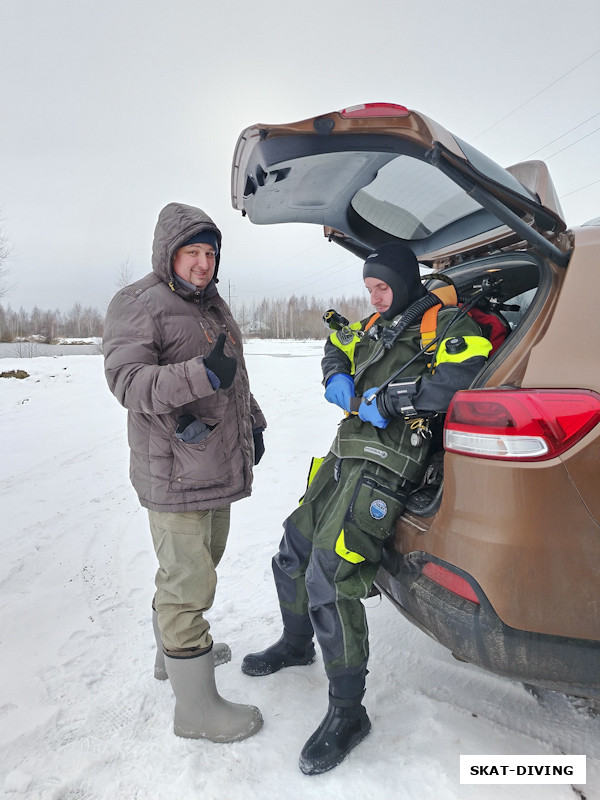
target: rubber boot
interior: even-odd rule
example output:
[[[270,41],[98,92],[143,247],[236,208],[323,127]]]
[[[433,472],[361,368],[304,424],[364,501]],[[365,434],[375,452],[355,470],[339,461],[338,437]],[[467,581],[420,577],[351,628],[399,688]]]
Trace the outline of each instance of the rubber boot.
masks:
[[[165,663],[162,640],[160,630],[158,626],[158,613],[153,609],[152,617],[153,627],[156,643],[156,652],[154,668],[154,675],[155,679],[163,681],[168,679]],[[231,661],[231,648],[225,643],[214,643],[212,650],[215,662],[215,666]]]
[[[242,740],[253,735],[262,727],[263,719],[259,709],[253,706],[233,703],[222,698],[217,691],[214,673],[215,667],[213,653],[209,651],[198,656],[186,658],[174,658],[166,654],[165,659],[166,669],[175,695],[174,732],[177,736],[194,739],[205,738],[211,741],[224,743]]]
[[[283,634],[277,642],[261,652],[248,654],[242,661],[242,672],[250,676],[262,676],[271,674],[285,667],[303,665],[307,665],[315,661],[316,655],[312,636],[300,636],[292,634],[285,630]]]
[[[320,774],[329,770],[341,763],[348,753],[366,737],[372,727],[365,708],[361,703],[364,692],[356,697],[347,699],[339,698],[329,695],[329,707],[327,713],[319,726],[306,743],[299,758],[299,766],[302,772],[307,775]]]

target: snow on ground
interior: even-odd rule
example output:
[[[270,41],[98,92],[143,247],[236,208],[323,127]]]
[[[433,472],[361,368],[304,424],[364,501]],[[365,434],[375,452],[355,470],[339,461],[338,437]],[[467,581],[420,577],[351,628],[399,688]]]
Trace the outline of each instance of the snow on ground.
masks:
[[[280,618],[269,564],[281,534],[281,523],[302,495],[310,456],[327,452],[340,413],[322,398],[319,343],[250,341],[246,349],[253,390],[269,420],[266,455],[256,471],[254,495],[234,506],[230,544],[220,567],[216,602],[210,616],[214,636],[232,645],[233,661],[217,668],[218,687],[225,698],[259,705],[266,721],[263,730],[249,740],[229,745],[179,739],[172,734],[173,699],[170,684],[153,679],[154,647],[150,612],[155,564],[146,518],[129,483],[124,411],[107,390],[99,355],[1,359],[0,370],[26,369],[31,378],[0,380],[0,509],[0,629],[2,680],[0,684],[0,797],[18,800],[292,800],[443,799],[564,800],[600,798],[600,721],[560,695],[549,694],[542,703],[521,686],[462,663],[403,619],[387,600],[367,600],[372,652],[366,702],[374,726],[371,734],[338,768],[322,776],[304,777],[296,766],[300,749],[326,712],[327,686],[320,658],[311,666],[284,670],[267,678],[244,677],[239,666],[245,653],[268,645],[280,635]],[[459,754],[562,754],[587,754],[587,785],[473,786],[459,784]]]

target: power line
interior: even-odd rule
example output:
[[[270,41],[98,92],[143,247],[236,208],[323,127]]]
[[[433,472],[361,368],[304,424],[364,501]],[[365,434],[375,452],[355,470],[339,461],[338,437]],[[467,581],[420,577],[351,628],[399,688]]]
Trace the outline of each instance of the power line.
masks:
[[[291,291],[282,291],[283,286],[277,287],[269,292],[269,297],[272,299],[288,298],[299,290],[305,287],[312,286],[321,280],[346,271],[350,261],[345,261],[343,266],[339,269],[327,273],[320,278],[313,280],[300,281],[299,283],[288,285],[295,288]],[[357,283],[357,288],[363,288],[362,283],[362,270],[360,270],[356,277],[351,279],[342,285],[338,285],[318,291],[312,290],[311,296],[332,295],[340,291],[347,291],[351,283]],[[242,291],[242,294],[249,295],[254,294],[264,296],[264,290],[257,289],[250,291]],[[361,262],[356,263],[361,264]]]
[[[351,263],[352,259],[346,259],[330,265],[332,271],[323,272],[323,268],[317,272],[309,274],[298,280],[290,283],[279,285],[278,290],[304,285],[313,281],[319,281],[338,273],[342,271]],[[333,268],[343,265],[338,270]],[[318,278],[314,276],[318,274]],[[277,265],[282,267],[282,264]],[[324,268],[329,270],[329,267]]]
[[[580,123],[574,126],[568,130],[531,153],[524,157],[522,160],[526,160],[530,158],[538,153],[542,150],[554,143],[578,128],[582,126],[596,117],[600,116],[600,112],[597,113],[588,118]]]
[[[281,284],[277,287],[277,291],[288,289],[299,285],[303,285],[314,280],[321,280],[340,271],[351,262],[354,257],[350,256],[341,261],[337,261],[329,266],[319,268],[313,272],[307,273],[303,273],[303,277],[295,281],[288,283]],[[311,244],[303,250],[293,254],[289,258],[277,262],[277,269],[279,270],[288,265],[296,259],[300,258],[310,251],[316,249],[317,244]],[[332,271],[323,273],[323,269],[334,269]],[[334,268],[341,264],[342,268],[337,271]]]
[[[600,179],[591,182],[568,193],[564,194],[560,196],[560,199],[562,199],[578,192],[589,187],[598,183],[600,183]]]
[[[482,136],[487,133],[509,117],[546,91],[567,76],[598,54],[600,50],[597,50],[546,86],[531,97],[513,109],[497,121],[476,136],[470,141],[475,141]]]
[[[597,128],[581,137],[568,145],[567,145],[544,159],[546,161],[558,154],[568,149],[577,143],[587,138],[600,130],[600,128]]]
[[[294,292],[304,287],[317,283],[347,270],[349,265],[356,262],[356,257],[351,256],[328,266],[323,268],[317,272],[306,275],[299,280],[273,287],[271,296],[275,298],[280,297],[285,297]],[[256,294],[264,294],[263,290],[257,289],[250,291],[243,291],[242,293],[247,295]],[[279,267],[288,262],[283,262],[276,265]],[[324,273],[324,269],[329,270]]]
[[[288,286],[298,289],[314,284],[331,277],[334,275],[347,271],[347,268],[351,262],[347,261],[340,269],[325,273],[319,277],[314,279],[309,278]],[[278,287],[276,291],[279,293],[276,296],[283,296],[289,292],[282,291],[285,287]]]
[[[279,266],[283,266],[289,263],[295,259],[299,258],[303,256],[308,252],[314,249],[316,245],[312,243],[301,251],[293,254],[289,258],[284,261],[280,262]]]

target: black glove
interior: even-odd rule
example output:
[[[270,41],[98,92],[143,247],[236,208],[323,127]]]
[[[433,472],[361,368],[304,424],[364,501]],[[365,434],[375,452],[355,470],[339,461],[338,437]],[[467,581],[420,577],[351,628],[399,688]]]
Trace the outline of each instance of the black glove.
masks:
[[[231,386],[237,369],[237,359],[233,357],[228,357],[224,355],[225,334],[221,333],[218,337],[215,345],[209,354],[204,360],[204,364],[206,368],[216,375],[220,383],[220,388],[225,389]]]
[[[265,448],[263,434],[264,427],[260,427],[253,430],[254,448],[254,465],[258,464],[264,454]]]

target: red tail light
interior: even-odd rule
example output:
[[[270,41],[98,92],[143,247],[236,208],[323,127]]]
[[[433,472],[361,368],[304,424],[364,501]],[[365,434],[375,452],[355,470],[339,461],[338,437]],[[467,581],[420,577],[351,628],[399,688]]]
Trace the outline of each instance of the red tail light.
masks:
[[[353,106],[343,109],[340,113],[343,118],[389,117],[406,116],[410,114],[409,110],[405,107],[400,105],[389,103],[368,103]]]
[[[457,595],[466,599],[475,604],[479,605],[479,601],[473,589],[467,581],[463,578],[442,566],[428,561],[423,567],[422,572],[426,577]]]
[[[561,455],[594,428],[600,420],[600,394],[587,390],[484,390],[462,390],[456,393],[449,407],[444,428],[444,447],[449,451],[484,458],[524,461],[543,460]]]

